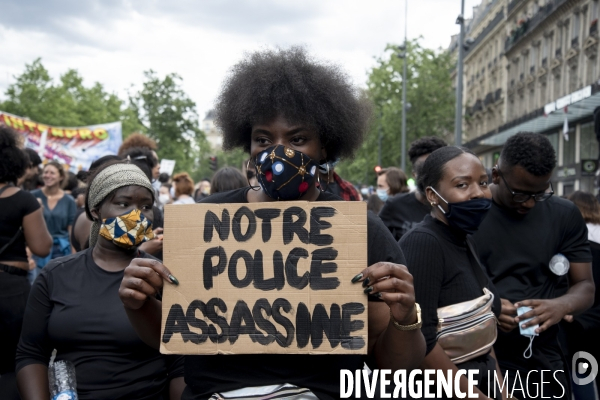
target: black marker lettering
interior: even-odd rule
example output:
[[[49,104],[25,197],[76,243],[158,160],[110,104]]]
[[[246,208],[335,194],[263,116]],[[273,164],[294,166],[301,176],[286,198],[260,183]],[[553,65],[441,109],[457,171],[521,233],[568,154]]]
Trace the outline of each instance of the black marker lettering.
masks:
[[[274,251],[273,259],[274,277],[266,280],[264,279],[263,260],[262,252],[256,249],[254,257],[254,279],[253,283],[254,287],[260,290],[267,291],[275,289],[280,290],[284,287],[285,283],[284,270],[284,264],[282,254],[279,250]]]
[[[325,246],[333,244],[333,236],[326,234],[320,234],[321,230],[328,229],[332,227],[331,223],[326,221],[321,220],[321,218],[332,217],[335,215],[336,210],[331,207],[315,207],[311,209],[310,230],[310,243],[319,246]]]
[[[247,334],[249,335],[253,342],[256,340],[255,335],[256,329],[253,317],[246,303],[242,300],[238,300],[233,311],[230,323],[229,332],[229,340],[231,344],[235,343],[240,335]],[[243,320],[244,325],[241,324]]]
[[[313,313],[311,325],[311,342],[313,349],[319,348],[323,341],[323,332],[326,335],[332,348],[334,348],[340,343],[341,323],[341,317],[340,306],[337,304],[331,304],[330,309],[330,316],[327,315],[327,312],[323,304],[316,304]]]
[[[279,298],[274,301],[273,305],[272,310],[273,319],[279,324],[283,326],[286,332],[285,336],[277,331],[276,340],[279,345],[283,347],[288,347],[292,344],[294,337],[295,329],[293,323],[286,317],[281,314],[280,309],[287,313],[291,311],[292,307],[290,303],[287,299]]]
[[[270,317],[272,314],[272,309],[268,299],[262,298],[257,300],[253,308],[252,315],[257,326],[261,329],[266,332],[266,335],[262,335],[260,331],[256,330],[253,341],[256,341],[262,345],[268,345],[274,342],[278,333],[274,325],[267,319],[263,315],[262,310],[264,310],[266,317]]]
[[[308,244],[309,236],[308,231],[304,227],[307,218],[306,213],[301,207],[290,207],[284,211],[283,218],[283,240],[285,245],[291,243],[295,233],[302,243]],[[294,222],[294,216],[298,219]]]
[[[324,261],[335,260],[338,254],[337,250],[331,247],[315,249],[312,253],[312,259],[310,269],[310,288],[313,290],[329,290],[336,289],[340,284],[339,278],[335,276],[323,278],[322,273],[332,273],[337,271],[337,264],[329,262],[321,262]]]
[[[310,312],[307,307],[302,301],[298,305],[296,312],[296,337],[297,343],[299,348],[304,348],[308,343],[310,337],[311,331],[311,319]]]
[[[204,230],[204,241],[209,244],[212,240],[213,234],[213,227],[217,232],[221,241],[227,240],[229,235],[230,222],[230,218],[229,213],[227,209],[223,209],[221,221],[212,211],[207,211],[205,215]]]
[[[295,247],[297,248],[292,249],[288,255],[285,265],[285,271],[288,283],[293,287],[298,289],[302,289],[306,287],[309,282],[310,274],[308,271],[304,273],[302,277],[299,278],[297,268],[299,258],[308,258],[308,252],[306,249]]]
[[[196,310],[198,310],[204,315],[206,315],[206,307],[205,303],[199,300],[193,300],[189,305],[186,313],[186,317],[188,325],[200,329],[202,333],[198,334],[191,332],[190,341],[195,344],[199,344],[203,343],[207,340],[208,336],[208,327],[207,323],[203,320],[196,317]]]
[[[245,242],[251,239],[254,235],[256,231],[256,219],[254,214],[247,206],[243,206],[237,210],[233,218],[232,225],[232,229],[233,235],[236,241],[241,242]],[[248,227],[246,233],[242,235],[241,219],[245,216],[248,220]]]
[[[342,346],[344,349],[355,350],[362,349],[365,345],[365,340],[361,337],[351,337],[351,332],[358,330],[363,329],[364,325],[364,321],[361,320],[353,321],[350,318],[354,315],[359,315],[364,313],[365,309],[364,305],[360,303],[347,303],[342,305],[342,328],[341,326]]]
[[[213,288],[213,277],[223,273],[226,267],[227,263],[227,258],[226,254],[224,250],[221,246],[206,249],[203,261],[203,272],[204,286],[207,290]],[[214,256],[218,256],[218,261],[217,265],[213,265],[212,260]]]
[[[210,340],[214,343],[224,343],[229,335],[229,326],[226,319],[224,317],[217,314],[215,307],[218,307],[221,312],[224,313],[227,311],[227,307],[225,303],[222,299],[218,298],[213,298],[207,302],[206,307],[206,317],[219,326],[221,330],[221,334],[218,333],[216,327],[211,324],[208,328],[208,332]]]
[[[276,218],[280,216],[282,210],[276,209],[259,209],[254,212],[255,216],[262,219],[261,229],[262,231],[262,239],[264,243],[268,242],[270,240],[272,231],[271,224],[271,220]]]
[[[165,329],[162,340],[163,343],[168,343],[170,340],[173,334],[180,333],[182,336],[184,342],[191,340],[194,334],[189,330],[188,324],[182,306],[179,304],[173,304],[170,309],[167,319],[165,323]]]
[[[231,257],[229,263],[228,269],[228,273],[229,279],[232,285],[237,288],[243,288],[249,286],[253,279],[254,273],[254,261],[250,253],[244,250],[237,250]],[[246,268],[246,275],[242,280],[238,279],[237,273],[237,269],[238,261],[240,258],[244,259]]]

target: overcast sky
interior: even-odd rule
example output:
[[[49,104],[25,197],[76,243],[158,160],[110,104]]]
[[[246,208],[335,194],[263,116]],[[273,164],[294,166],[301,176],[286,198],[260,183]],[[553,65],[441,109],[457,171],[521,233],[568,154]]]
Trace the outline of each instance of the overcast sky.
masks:
[[[266,47],[303,44],[317,57],[342,64],[356,84],[363,86],[376,57],[382,56],[386,43],[399,43],[404,39],[405,0],[161,0],[0,0],[0,98],[4,98],[6,88],[24,69],[24,65],[39,57],[55,79],[72,67],[84,77],[86,86],[100,81],[107,90],[124,98],[131,85],[138,89],[143,81],[143,71],[153,69],[162,76],[173,71],[182,77],[184,89],[196,103],[201,120],[211,107],[227,70],[247,52]],[[452,34],[459,32],[455,20],[460,11],[460,0],[410,0],[408,6],[408,38],[423,37],[421,44],[431,48],[447,47]],[[472,8],[481,0],[465,0],[466,17],[472,16]]]

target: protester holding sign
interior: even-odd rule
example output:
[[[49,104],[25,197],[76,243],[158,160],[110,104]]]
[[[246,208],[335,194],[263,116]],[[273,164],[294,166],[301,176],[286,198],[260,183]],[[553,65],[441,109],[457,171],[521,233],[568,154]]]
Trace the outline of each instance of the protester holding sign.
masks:
[[[222,129],[225,148],[242,147],[248,151],[254,161],[260,187],[240,189],[212,195],[202,202],[223,204],[240,203],[238,209],[249,216],[256,204],[269,203],[282,207],[290,200],[308,200],[307,208],[329,205],[342,201],[337,196],[320,191],[316,186],[317,167],[322,162],[350,156],[361,143],[367,128],[369,109],[358,97],[358,91],[349,84],[346,76],[336,67],[314,61],[300,47],[286,50],[256,52],[236,65],[225,84],[217,105],[217,120]],[[186,356],[186,386],[182,399],[205,399],[216,393],[226,398],[248,396],[246,388],[253,387],[263,395],[276,392],[297,393],[287,398],[333,399],[339,397],[341,369],[361,370],[367,359],[374,368],[411,369],[421,364],[425,349],[424,340],[420,330],[420,313],[416,304],[411,275],[404,265],[404,256],[391,234],[377,217],[368,213],[366,243],[356,243],[357,248],[366,248],[368,267],[355,272],[356,290],[369,295],[367,357],[353,354],[333,354],[318,356],[291,354],[262,354]],[[119,293],[134,327],[144,342],[159,347],[161,322],[161,303],[152,295],[161,289],[164,280],[177,285],[177,280],[164,265],[136,257],[126,269]],[[284,234],[283,242],[297,237],[293,229]],[[287,284],[307,286],[307,282],[287,279]],[[296,279],[294,264],[286,262],[288,270]],[[271,340],[258,331],[261,337],[251,334],[255,340]],[[303,240],[317,240],[316,234],[307,234]],[[307,223],[305,217],[296,221],[298,226]],[[269,236],[280,235],[280,230],[271,230]],[[352,202],[342,202],[339,207],[352,206]],[[297,231],[304,232],[307,227],[297,226]],[[301,216],[303,210],[291,210]],[[272,310],[287,310],[273,306]],[[231,327],[223,325],[230,334]],[[296,313],[307,313],[299,308]]]
[[[477,370],[478,390],[474,391],[482,397],[501,398],[501,392],[488,377],[496,375],[497,365],[491,350],[497,336],[496,319],[501,309],[500,299],[495,289],[481,267],[467,235],[475,232],[491,207],[491,192],[487,185],[487,174],[480,160],[468,150],[448,145],[431,153],[419,171],[418,189],[425,194],[432,211],[422,222],[401,238],[400,245],[408,261],[410,272],[414,275],[417,299],[423,307],[423,333],[427,342],[427,353],[423,367],[437,369],[439,374],[451,370],[456,374],[460,370]],[[462,376],[460,385],[466,390],[468,377]],[[497,381],[502,382],[502,374],[497,372]],[[473,317],[473,309],[477,311],[477,318]],[[445,319],[454,323],[440,323]]]
[[[152,239],[152,207],[154,200],[154,190],[147,176],[136,165],[118,161],[102,164],[90,178],[86,198],[86,214],[94,221],[91,232],[90,248],[70,256],[51,261],[42,272],[32,287],[24,318],[22,334],[17,353],[17,376],[22,397],[26,400],[48,398],[49,393],[47,365],[53,349],[57,350],[56,360],[69,360],[75,365],[78,399],[132,399],[163,400],[164,391],[171,387],[173,399],[179,399],[183,386],[183,359],[163,355],[140,340],[131,326],[117,293],[125,268],[134,257],[152,261],[156,260],[138,248],[140,244]]]

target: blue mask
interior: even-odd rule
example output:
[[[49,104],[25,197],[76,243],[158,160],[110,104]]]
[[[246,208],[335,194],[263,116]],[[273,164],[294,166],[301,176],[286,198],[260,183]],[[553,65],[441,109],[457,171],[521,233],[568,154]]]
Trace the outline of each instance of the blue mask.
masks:
[[[538,325],[531,326],[527,328],[523,328],[522,325],[532,320],[534,318],[530,318],[526,320],[519,321],[519,327],[521,336],[529,337],[530,341],[529,345],[523,354],[524,358],[529,359],[532,355],[532,345],[534,338],[539,335],[534,331],[540,326]],[[533,309],[529,307],[523,306],[517,309],[518,316],[520,316],[532,310]]]
[[[436,195],[448,205],[448,212],[445,212],[442,207],[438,204],[438,208],[443,212],[449,225],[462,231],[468,234],[472,234],[476,232],[492,205],[492,200],[485,198],[481,198],[469,200],[461,202],[451,203],[447,202],[433,187],[429,187]]]
[[[378,197],[384,202],[388,199],[389,196],[388,195],[387,189],[377,189],[377,191],[376,192]]]

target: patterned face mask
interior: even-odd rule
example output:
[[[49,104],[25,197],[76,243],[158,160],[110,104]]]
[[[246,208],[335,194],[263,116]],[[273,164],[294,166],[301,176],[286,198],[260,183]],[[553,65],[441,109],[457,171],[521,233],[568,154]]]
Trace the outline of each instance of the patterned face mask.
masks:
[[[104,219],[99,232],[100,236],[112,242],[117,246],[128,249],[139,245],[154,238],[154,234],[152,230],[152,222],[145,217],[138,208],[131,211],[118,217]]]
[[[312,159],[303,153],[281,145],[277,145],[268,148],[258,154],[255,160],[255,166],[259,183],[267,195],[272,198],[278,200],[297,200],[314,184],[315,174],[317,171],[317,165]]]

